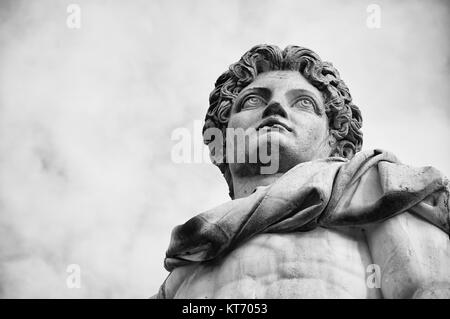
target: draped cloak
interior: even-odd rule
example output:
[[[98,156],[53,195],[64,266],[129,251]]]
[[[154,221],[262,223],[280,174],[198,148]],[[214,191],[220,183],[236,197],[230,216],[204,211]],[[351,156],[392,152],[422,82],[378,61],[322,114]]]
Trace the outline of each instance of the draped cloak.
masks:
[[[302,163],[292,168],[271,185],[257,188],[252,194],[244,198],[232,200],[192,218],[185,223],[174,228],[164,262],[165,267],[169,272],[178,267],[194,263],[204,263],[224,255],[254,236],[263,233],[285,233],[309,231],[317,227],[334,228],[345,226],[360,226],[383,221],[406,211],[425,220],[449,234],[450,230],[449,187],[448,179],[433,167],[425,167],[417,168],[401,164],[392,153],[376,149],[359,152],[350,160],[334,157]],[[375,197],[371,191],[375,186],[382,190]],[[164,283],[156,297],[164,297]]]

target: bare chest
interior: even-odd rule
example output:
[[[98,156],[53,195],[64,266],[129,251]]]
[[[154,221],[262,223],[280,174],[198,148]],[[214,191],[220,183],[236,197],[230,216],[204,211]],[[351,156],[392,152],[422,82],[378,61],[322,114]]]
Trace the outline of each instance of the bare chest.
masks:
[[[259,235],[245,243],[223,258],[212,263],[178,268],[172,274],[167,287],[175,298],[380,298],[377,289],[367,287],[366,282],[367,274],[367,266],[372,263],[369,251],[362,231],[357,229],[352,230],[338,231],[319,228],[309,232],[285,234],[265,234]]]

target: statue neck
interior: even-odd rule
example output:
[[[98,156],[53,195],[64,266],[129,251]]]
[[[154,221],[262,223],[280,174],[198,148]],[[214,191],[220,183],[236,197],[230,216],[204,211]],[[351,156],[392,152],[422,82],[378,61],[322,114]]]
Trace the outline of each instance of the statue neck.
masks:
[[[245,177],[232,175],[233,181],[234,199],[242,198],[247,196],[253,193],[256,188],[260,186],[267,186],[273,183],[280,177],[284,174],[282,173],[275,173],[277,174],[265,175],[261,175],[243,176]]]

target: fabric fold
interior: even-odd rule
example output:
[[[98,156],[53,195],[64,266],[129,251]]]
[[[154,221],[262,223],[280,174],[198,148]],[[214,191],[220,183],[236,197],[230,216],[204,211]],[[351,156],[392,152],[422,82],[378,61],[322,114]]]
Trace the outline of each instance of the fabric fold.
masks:
[[[167,270],[171,271],[175,268],[196,262],[205,262],[216,258],[228,252],[252,237],[261,233],[281,233],[301,231],[308,231],[317,227],[329,227],[358,226],[383,221],[407,210],[413,214],[419,216],[449,234],[450,217],[449,206],[449,182],[438,170],[431,167],[416,168],[401,164],[393,154],[380,150],[369,150],[357,153],[350,161],[338,157],[334,157],[300,164],[291,169],[270,186],[257,188],[255,192],[247,197],[230,201],[204,213],[198,215],[173,230],[164,265]]]

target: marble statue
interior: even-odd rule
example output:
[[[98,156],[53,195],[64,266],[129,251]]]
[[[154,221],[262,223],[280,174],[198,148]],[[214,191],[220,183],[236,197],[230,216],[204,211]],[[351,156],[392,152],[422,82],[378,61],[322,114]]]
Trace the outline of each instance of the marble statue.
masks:
[[[289,46],[284,50],[272,45],[259,45],[252,48],[219,77],[210,96],[210,106],[206,115],[204,132],[213,127],[223,132],[223,146],[226,147],[227,129],[243,128],[249,141],[255,140],[246,150],[246,156],[256,151],[262,140],[277,144],[278,170],[271,174],[261,174],[262,162],[230,161],[225,158],[235,151],[220,152],[210,147],[212,161],[220,168],[229,187],[231,200],[194,217],[174,229],[164,263],[170,273],[154,298],[450,298],[450,241],[449,182],[439,171],[431,167],[416,168],[401,163],[392,153],[378,149],[362,151],[362,118],[359,108],[353,103],[349,90],[332,64],[321,60],[317,54],[303,47]],[[214,141],[208,137],[204,142],[209,145]]]

